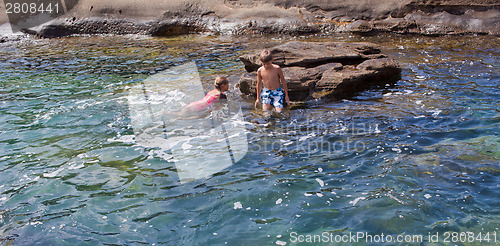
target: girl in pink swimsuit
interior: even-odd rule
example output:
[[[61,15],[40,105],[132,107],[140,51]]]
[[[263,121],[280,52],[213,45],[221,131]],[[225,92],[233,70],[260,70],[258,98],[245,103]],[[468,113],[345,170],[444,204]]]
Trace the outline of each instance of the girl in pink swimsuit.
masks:
[[[196,113],[204,111],[212,105],[217,102],[221,99],[225,99],[228,97],[222,92],[228,91],[229,86],[229,82],[227,78],[223,76],[217,76],[214,83],[215,89],[209,91],[203,99],[193,102],[186,106],[187,107],[180,112],[183,113]],[[185,112],[187,110],[190,112]]]

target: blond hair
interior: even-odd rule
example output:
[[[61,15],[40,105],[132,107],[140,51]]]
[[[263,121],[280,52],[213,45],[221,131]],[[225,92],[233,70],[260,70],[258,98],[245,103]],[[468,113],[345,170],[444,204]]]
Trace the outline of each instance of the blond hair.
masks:
[[[228,79],[224,76],[217,76],[215,79],[214,85],[216,89],[220,90],[220,87],[225,84],[228,84],[229,83]]]
[[[263,63],[267,63],[271,61],[272,61],[273,58],[271,52],[267,49],[266,49],[261,52],[259,57],[261,62]]]

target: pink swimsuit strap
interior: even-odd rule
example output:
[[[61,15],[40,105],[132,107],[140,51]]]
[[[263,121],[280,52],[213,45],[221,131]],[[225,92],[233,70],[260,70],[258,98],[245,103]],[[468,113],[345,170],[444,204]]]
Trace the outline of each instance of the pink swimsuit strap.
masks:
[[[218,98],[213,95],[207,94],[202,100],[206,101],[207,105],[213,104],[214,103],[218,101]]]
[[[203,111],[207,109],[210,105],[217,102],[218,100],[218,98],[212,95],[208,94],[202,99],[191,103],[187,106],[187,107],[195,111]]]

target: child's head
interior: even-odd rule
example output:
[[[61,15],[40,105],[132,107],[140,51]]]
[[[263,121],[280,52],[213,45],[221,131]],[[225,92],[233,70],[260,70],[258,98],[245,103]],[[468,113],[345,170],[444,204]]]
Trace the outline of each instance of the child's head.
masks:
[[[261,62],[264,64],[269,63],[273,61],[273,58],[271,52],[267,49],[263,50],[260,54],[260,58],[259,56]]]
[[[224,76],[217,76],[215,79],[214,85],[217,90],[222,91],[227,91],[229,84],[229,83],[228,79]]]

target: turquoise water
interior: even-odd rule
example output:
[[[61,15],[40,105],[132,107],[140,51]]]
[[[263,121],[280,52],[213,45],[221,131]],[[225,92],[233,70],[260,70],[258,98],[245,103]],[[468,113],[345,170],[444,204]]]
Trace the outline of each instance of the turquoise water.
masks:
[[[174,163],[158,155],[157,148],[136,143],[127,100],[131,88],[150,76],[190,61],[196,62],[205,89],[210,89],[214,74],[229,75],[233,86],[244,70],[237,57],[252,50],[287,42],[291,38],[243,37],[238,38],[191,35],[165,39],[131,36],[78,37],[50,40],[26,40],[21,43],[0,43],[0,244],[15,245],[236,245],[373,245],[366,238],[348,242],[333,243],[324,240],[361,232],[372,235],[423,236],[423,241],[411,245],[497,245],[500,234],[500,135],[500,52],[499,39],[491,37],[430,37],[408,36],[361,37],[353,36],[319,37],[298,37],[294,39],[321,41],[370,41],[384,46],[384,52],[396,58],[403,68],[403,77],[397,84],[375,88],[341,101],[311,101],[306,108],[289,110],[282,116],[269,119],[253,109],[253,99],[232,90],[228,99],[242,106],[248,137],[248,152],[239,162],[208,178],[180,184]],[[429,235],[439,235],[439,243],[430,243]],[[407,245],[411,242],[393,242],[384,245]],[[317,238],[325,233],[332,238]]]

